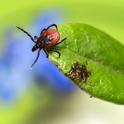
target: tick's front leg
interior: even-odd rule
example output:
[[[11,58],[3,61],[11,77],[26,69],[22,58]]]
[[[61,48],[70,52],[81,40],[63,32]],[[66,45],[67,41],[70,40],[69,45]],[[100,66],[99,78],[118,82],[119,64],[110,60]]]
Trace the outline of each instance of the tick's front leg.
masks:
[[[46,49],[43,49],[46,54],[47,59],[49,56],[49,55]]]

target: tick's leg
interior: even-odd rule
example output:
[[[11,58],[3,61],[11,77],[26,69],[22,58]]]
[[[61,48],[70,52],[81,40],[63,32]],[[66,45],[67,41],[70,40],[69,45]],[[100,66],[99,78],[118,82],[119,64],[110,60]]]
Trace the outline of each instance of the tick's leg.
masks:
[[[59,58],[60,56],[61,55],[59,51],[54,50],[54,46],[55,46],[61,43],[68,38],[65,38],[63,39],[58,43],[52,46],[53,49],[49,50],[51,52],[55,52],[59,54]]]
[[[49,56],[49,55],[46,49],[43,49],[46,54],[47,59]]]
[[[47,30],[47,29],[44,28],[41,32],[40,34],[42,35],[43,32]]]
[[[68,38],[65,38],[61,40],[58,44],[61,43],[67,39]]]
[[[53,47],[61,43],[68,38],[65,38],[63,39],[58,43],[52,46]]]
[[[36,43],[36,42],[33,38],[28,32],[21,28],[17,26],[16,25],[17,28],[29,36],[34,43]]]
[[[38,52],[37,56],[35,60],[31,66],[32,68],[34,65],[37,61],[39,57],[41,49],[39,49]]]
[[[47,30],[52,27],[55,27],[58,31],[58,28],[56,24],[53,24],[49,26],[48,25]]]
[[[59,56],[60,59],[60,55],[61,55],[59,51],[52,50],[54,51],[51,52],[56,52]]]
[[[50,53],[54,52],[58,54],[60,58],[61,53],[60,55],[60,52],[53,48],[54,49],[49,49],[48,52],[52,52]]]

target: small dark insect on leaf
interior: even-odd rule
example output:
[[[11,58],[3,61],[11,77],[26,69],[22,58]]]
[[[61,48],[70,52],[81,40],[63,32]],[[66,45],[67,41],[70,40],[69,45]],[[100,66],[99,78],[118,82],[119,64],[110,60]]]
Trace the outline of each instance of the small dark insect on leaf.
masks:
[[[86,65],[81,64],[78,62],[77,62],[73,64],[70,70],[66,75],[68,76],[73,80],[77,82],[82,82],[80,81],[86,82],[88,78],[91,74],[92,73],[88,71]]]
[[[38,53],[36,58],[31,67],[36,63],[40,55],[40,52],[43,48],[43,50],[46,54],[47,59],[49,56],[49,54],[48,53],[52,51],[53,52],[55,52],[59,54],[59,58],[60,56],[60,55],[59,51],[56,51],[53,49],[52,48],[57,45],[61,43],[65,40],[66,40],[66,38],[62,39],[59,43],[60,38],[60,34],[59,32],[56,24],[53,24],[49,26],[48,27],[43,29],[40,33],[39,37],[36,36],[32,37],[32,35],[28,33],[28,32],[21,28],[17,26],[17,28],[29,36],[30,38],[35,44],[32,49],[32,53],[33,52],[37,50],[38,50]],[[55,27],[56,28],[51,28],[51,27]]]

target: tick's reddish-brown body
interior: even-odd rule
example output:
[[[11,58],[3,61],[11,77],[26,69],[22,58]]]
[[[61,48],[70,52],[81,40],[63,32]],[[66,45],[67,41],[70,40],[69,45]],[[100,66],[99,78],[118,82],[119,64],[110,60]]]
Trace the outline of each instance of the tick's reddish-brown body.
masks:
[[[53,47],[59,44],[65,40],[67,39],[65,38],[59,42],[60,38],[60,34],[59,32],[56,24],[53,24],[49,26],[48,27],[43,29],[41,32],[39,37],[35,36],[33,37],[27,32],[23,29],[19,27],[16,27],[28,35],[35,44],[32,49],[32,52],[36,51],[37,50],[38,50],[38,54],[33,64],[31,65],[33,66],[35,64],[39,57],[40,53],[41,50],[43,49],[47,56],[48,59],[48,52],[50,49],[51,51]],[[53,51],[56,52],[59,54],[60,57],[60,53],[58,51]],[[51,28],[51,27],[55,27],[56,28]]]
[[[48,30],[41,32],[40,36],[41,34],[41,38],[43,35],[44,37],[47,36],[49,40],[47,41],[46,42],[46,48],[49,48],[53,46],[59,42],[60,38],[60,32],[59,34],[58,30],[54,29],[48,29]]]

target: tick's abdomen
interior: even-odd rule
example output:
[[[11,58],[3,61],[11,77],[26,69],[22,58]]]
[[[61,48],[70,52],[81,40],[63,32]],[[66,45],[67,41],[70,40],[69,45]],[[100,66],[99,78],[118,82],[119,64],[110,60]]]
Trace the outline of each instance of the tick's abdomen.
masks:
[[[50,40],[46,41],[46,45],[47,43],[46,48],[49,48],[53,46],[58,43],[60,39],[60,35],[58,31],[55,29],[48,29],[48,30],[43,32],[42,35],[45,36],[46,35],[49,39]]]

